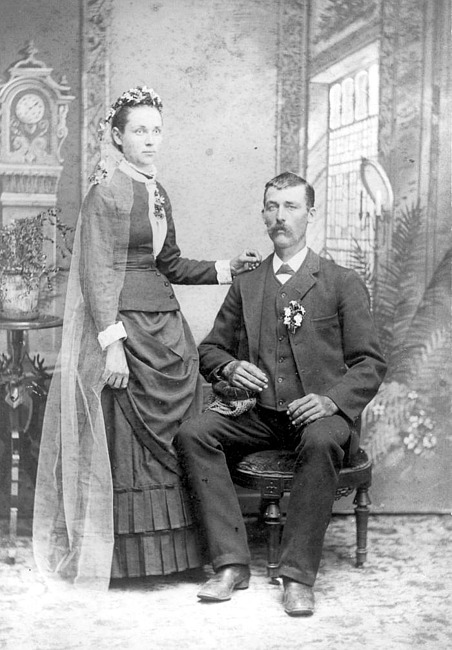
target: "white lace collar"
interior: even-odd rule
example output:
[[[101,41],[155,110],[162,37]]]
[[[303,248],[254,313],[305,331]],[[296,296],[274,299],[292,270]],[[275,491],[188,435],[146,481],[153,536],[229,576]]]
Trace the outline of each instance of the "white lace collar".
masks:
[[[155,181],[157,171],[155,167],[156,166],[152,166],[150,175],[139,170],[128,161],[124,157],[119,164],[118,168],[127,175],[138,182],[149,183],[149,181]]]

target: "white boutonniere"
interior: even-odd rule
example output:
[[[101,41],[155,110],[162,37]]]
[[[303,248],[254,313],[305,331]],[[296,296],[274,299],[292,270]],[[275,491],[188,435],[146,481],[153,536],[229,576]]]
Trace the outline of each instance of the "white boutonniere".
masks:
[[[306,310],[301,304],[296,301],[290,301],[288,307],[284,308],[284,323],[288,329],[291,333],[295,333],[296,329],[301,326]]]
[[[164,205],[165,199],[160,193],[156,187],[155,191],[154,214],[157,220],[164,220],[166,217],[166,213]]]

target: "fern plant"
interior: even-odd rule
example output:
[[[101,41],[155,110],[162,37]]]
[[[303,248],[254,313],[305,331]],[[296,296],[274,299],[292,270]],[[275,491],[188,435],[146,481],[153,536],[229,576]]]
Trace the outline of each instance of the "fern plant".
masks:
[[[368,406],[362,417],[366,432],[366,443],[374,459],[389,452],[404,454],[406,449],[417,454],[431,452],[437,441],[434,430],[441,417],[440,410],[447,408],[452,368],[449,325],[451,285],[452,247],[448,248],[424,288],[419,280],[419,268],[424,257],[425,241],[423,234],[424,211],[418,203],[401,210],[393,235],[391,248],[386,259],[376,271],[368,254],[355,242],[353,254],[353,266],[362,276],[370,291],[375,322],[388,367],[387,376],[377,396]],[[436,399],[444,391],[445,400]]]
[[[74,229],[63,222],[59,215],[60,209],[51,208],[34,216],[17,219],[10,224],[0,228],[0,276],[12,274],[17,274],[23,277],[27,292],[31,289],[41,277],[45,276],[50,287],[50,280],[61,269],[57,266],[49,266],[47,256],[43,249],[44,241],[56,243],[60,255],[64,257],[70,252],[69,237]],[[45,226],[55,227],[55,234],[59,237],[55,240],[45,233]],[[0,298],[2,288],[0,282]]]

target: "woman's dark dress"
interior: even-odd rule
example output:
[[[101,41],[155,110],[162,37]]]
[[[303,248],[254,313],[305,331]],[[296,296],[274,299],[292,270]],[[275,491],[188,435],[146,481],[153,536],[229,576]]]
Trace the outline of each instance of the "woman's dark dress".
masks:
[[[169,200],[159,184],[159,192],[165,197],[168,232],[160,260],[155,261],[152,249],[152,232],[148,216],[148,196],[144,184],[133,180],[134,202],[130,220],[130,232],[126,272],[118,319],[124,323],[127,334],[124,344],[130,375],[128,389],[119,391],[105,387],[101,396],[111,464],[114,494],[114,521],[115,541],[111,578],[159,575],[199,567],[204,561],[189,498],[182,485],[180,472],[171,443],[180,422],[201,409],[201,387],[196,346],[189,328],[179,309],[160,311],[122,309],[121,305],[131,304],[127,292],[146,291],[146,286],[139,286],[149,270],[162,275],[163,285],[167,291],[171,274],[180,282],[196,282],[199,271],[198,265],[203,265],[203,274],[209,264],[207,282],[212,283],[215,275],[210,263],[183,260],[188,277],[181,277],[180,271],[174,272],[174,255],[181,255],[176,244]],[[189,277],[193,267],[196,278]],[[129,277],[138,278],[135,284]]]

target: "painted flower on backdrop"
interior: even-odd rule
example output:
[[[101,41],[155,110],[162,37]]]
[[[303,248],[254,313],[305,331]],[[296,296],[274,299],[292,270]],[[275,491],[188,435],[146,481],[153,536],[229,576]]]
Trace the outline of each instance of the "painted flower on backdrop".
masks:
[[[421,405],[417,404],[418,394],[415,390],[408,393],[410,409],[405,428],[403,432],[403,442],[409,451],[417,455],[430,451],[437,445],[437,438],[434,432],[435,426],[435,422]]]
[[[398,448],[398,441],[402,441],[405,450],[417,456],[421,455],[428,456],[434,452],[438,442],[436,433],[437,423],[433,416],[433,409],[428,400],[420,398],[417,391],[408,389],[406,385],[395,382],[384,384],[378,396],[370,403],[368,409],[364,412],[364,417],[368,447],[372,447],[373,441],[378,448],[378,438],[374,437],[376,424],[380,423],[380,435],[383,430],[389,439],[385,447],[374,452],[373,457],[377,458],[381,452],[388,458],[388,452],[392,447],[393,451]]]
[[[293,334],[300,327],[303,321],[303,318],[306,312],[305,308],[301,304],[296,301],[290,301],[288,307],[284,308],[284,319],[283,321],[289,331]]]

